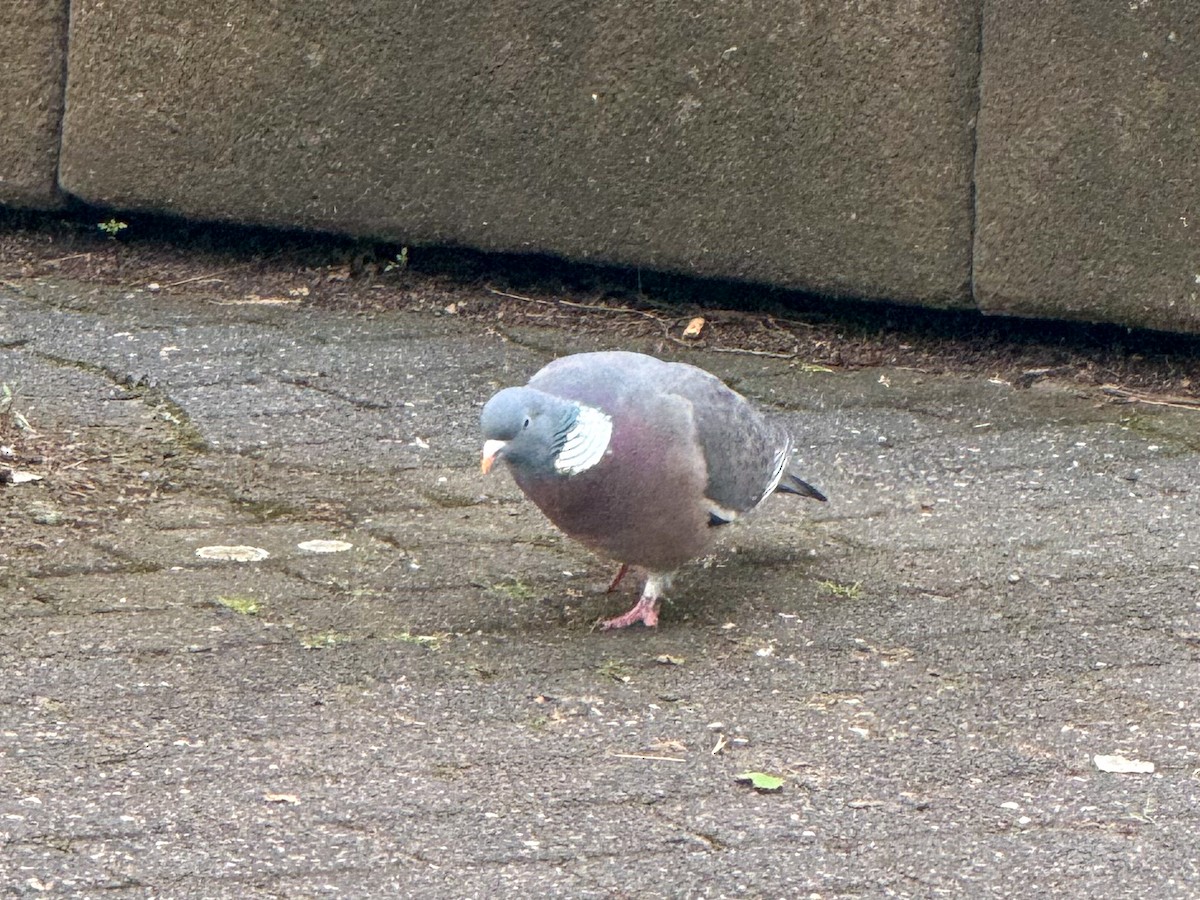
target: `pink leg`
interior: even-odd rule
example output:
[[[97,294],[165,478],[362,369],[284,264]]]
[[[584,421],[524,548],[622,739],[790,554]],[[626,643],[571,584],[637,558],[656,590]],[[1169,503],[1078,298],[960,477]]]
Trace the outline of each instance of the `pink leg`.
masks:
[[[623,628],[642,621],[647,627],[653,627],[657,625],[659,599],[642,596],[636,604],[628,611],[620,616],[600,622],[601,630],[609,630]]]
[[[616,590],[625,576],[629,568],[628,564],[622,563],[616,574],[606,591],[606,593],[611,593]]]
[[[609,630],[623,628],[641,622],[648,627],[655,627],[658,622],[658,608],[664,592],[669,584],[670,576],[662,574],[649,574],[639,600],[630,610],[620,616],[600,622],[601,630]]]

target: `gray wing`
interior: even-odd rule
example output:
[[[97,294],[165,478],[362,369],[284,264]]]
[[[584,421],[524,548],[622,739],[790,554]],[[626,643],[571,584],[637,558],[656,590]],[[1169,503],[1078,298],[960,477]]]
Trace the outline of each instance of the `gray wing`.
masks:
[[[712,375],[700,369],[682,364],[673,364],[675,379],[668,389],[691,403],[697,437],[706,462],[708,479],[706,497],[716,506],[712,514],[726,521],[754,508],[778,486],[787,468],[792,449],[791,438],[783,427],[767,419],[743,397]]]

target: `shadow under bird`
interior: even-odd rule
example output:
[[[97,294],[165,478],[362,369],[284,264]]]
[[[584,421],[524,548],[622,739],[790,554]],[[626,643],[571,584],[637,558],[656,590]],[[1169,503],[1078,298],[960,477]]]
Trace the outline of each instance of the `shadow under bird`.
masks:
[[[709,551],[719,528],[758,506],[774,491],[827,500],[792,470],[792,438],[780,424],[768,420],[743,397],[703,369],[631,352],[614,351],[570,355],[551,362],[532,377],[526,386],[504,388],[487,401],[480,418],[484,437],[482,471],[487,474],[498,459],[507,463],[518,486],[562,532],[621,564],[611,591],[630,566],[646,574],[640,599],[627,613],[601,623],[604,629],[657,624],[659,604],[676,569]]]

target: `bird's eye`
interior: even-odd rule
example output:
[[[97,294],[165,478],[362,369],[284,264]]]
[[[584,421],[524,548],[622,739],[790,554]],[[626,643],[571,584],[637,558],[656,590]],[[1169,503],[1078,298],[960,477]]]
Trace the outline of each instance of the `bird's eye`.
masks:
[[[531,423],[531,419],[528,417],[526,417],[523,422],[522,429],[527,429]]]

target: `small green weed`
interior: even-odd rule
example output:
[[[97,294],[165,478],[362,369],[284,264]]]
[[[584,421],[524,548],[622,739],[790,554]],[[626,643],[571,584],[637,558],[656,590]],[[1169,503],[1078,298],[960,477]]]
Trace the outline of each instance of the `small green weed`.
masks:
[[[386,263],[384,267],[384,272],[403,271],[408,268],[409,260],[409,249],[406,245],[395,255],[393,260]]]
[[[530,601],[537,598],[538,593],[534,587],[516,578],[492,584],[490,588],[493,592],[498,593],[514,601]]]
[[[98,223],[96,227],[110,239],[115,240],[121,232],[128,228],[128,223],[114,218]]]
[[[439,649],[443,640],[449,637],[449,633],[425,634],[414,634],[408,631],[404,631],[392,635],[393,639],[405,643],[415,644],[435,651]]]
[[[259,603],[253,598],[241,596],[218,596],[217,601],[220,605],[241,615],[254,616],[258,615],[260,608]]]
[[[9,431],[14,427],[23,432],[32,432],[33,430],[25,416],[14,408],[16,389],[5,382],[0,385],[0,434]]]
[[[604,677],[609,678],[619,683],[628,683],[631,679],[630,669],[624,661],[616,659],[608,659],[599,665],[596,670],[598,674]]]
[[[818,586],[830,594],[839,597],[852,600],[856,600],[860,599],[862,594],[861,587],[861,582],[856,582],[851,585],[845,585],[830,580],[826,580],[818,583]]]

